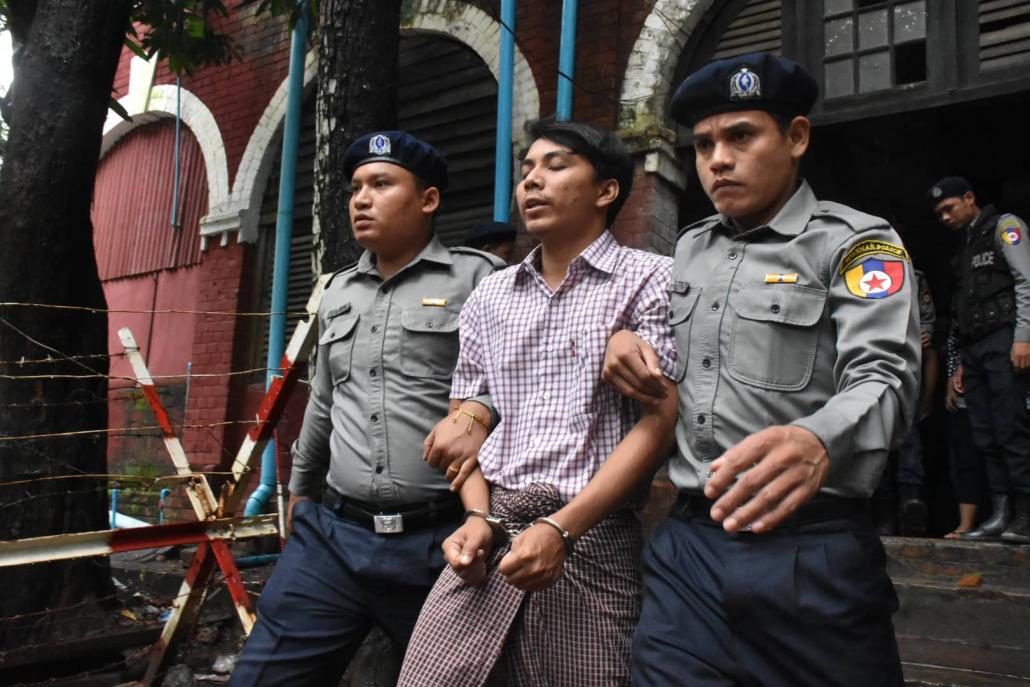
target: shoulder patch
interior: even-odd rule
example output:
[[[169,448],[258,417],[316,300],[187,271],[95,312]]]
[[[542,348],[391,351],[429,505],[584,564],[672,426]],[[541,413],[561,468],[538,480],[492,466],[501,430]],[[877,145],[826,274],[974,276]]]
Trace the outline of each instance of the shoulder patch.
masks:
[[[997,226],[1000,237],[1007,245],[1017,245],[1021,243],[1023,230],[1022,223],[1018,218],[1010,215],[998,222]]]
[[[507,266],[502,260],[493,254],[466,246],[455,246],[448,249],[452,253],[475,256],[483,259],[490,263],[495,269]]]
[[[854,296],[865,299],[883,299],[896,293],[903,287],[905,274],[904,263],[900,261],[874,258],[868,258],[845,272],[845,279],[849,292]]]
[[[906,262],[911,261],[905,248],[901,245],[879,240],[864,240],[849,249],[842,259],[840,265],[840,273],[844,274],[855,263],[861,259],[873,255],[885,255]]]

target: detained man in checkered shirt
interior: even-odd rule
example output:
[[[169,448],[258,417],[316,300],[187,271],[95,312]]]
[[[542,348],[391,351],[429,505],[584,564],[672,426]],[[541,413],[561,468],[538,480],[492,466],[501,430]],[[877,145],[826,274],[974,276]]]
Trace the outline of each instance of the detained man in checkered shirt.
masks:
[[[668,376],[676,365],[665,291],[670,281],[671,259],[619,246],[608,229],[629,193],[633,171],[631,158],[613,133],[574,123],[540,122],[532,130],[533,142],[521,163],[522,178],[516,190],[519,209],[528,231],[541,242],[523,262],[484,279],[467,301],[460,316],[460,351],[451,396],[460,400],[489,392],[501,419],[479,452],[479,466],[460,488],[467,512],[465,524],[443,544],[448,564],[423,608],[405,659],[399,685],[469,687],[491,683],[515,685],[628,685],[631,636],[639,614],[641,591],[638,568],[642,542],[640,526],[629,506],[669,451],[676,414],[675,389],[668,381],[668,401],[638,411],[600,380],[607,338],[625,326],[653,344]],[[437,427],[435,442],[445,442],[476,422],[458,413]]]

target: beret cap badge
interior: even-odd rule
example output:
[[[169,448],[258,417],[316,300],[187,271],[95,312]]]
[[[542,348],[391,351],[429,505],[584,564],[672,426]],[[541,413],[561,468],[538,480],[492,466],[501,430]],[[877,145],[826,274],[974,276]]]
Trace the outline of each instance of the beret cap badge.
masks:
[[[389,155],[391,152],[391,148],[390,139],[386,136],[380,134],[372,137],[369,142],[369,153],[376,155]]]
[[[729,82],[730,90],[729,97],[732,99],[748,99],[761,97],[761,82],[757,74],[745,66],[740,68],[730,76]]]

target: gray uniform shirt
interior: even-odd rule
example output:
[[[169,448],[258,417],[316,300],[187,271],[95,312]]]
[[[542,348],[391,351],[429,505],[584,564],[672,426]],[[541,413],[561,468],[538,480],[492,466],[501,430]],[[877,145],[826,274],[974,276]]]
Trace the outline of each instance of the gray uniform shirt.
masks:
[[[678,451],[670,463],[670,479],[680,488],[699,492],[708,478],[709,462],[749,435],[772,425],[797,424],[817,434],[829,453],[830,471],[823,492],[855,497],[872,494],[892,444],[903,436],[913,417],[920,371],[919,323],[912,266],[898,236],[885,221],[831,202],[819,202],[805,182],[770,224],[738,234],[727,219],[717,215],[685,229],[677,244],[669,314],[679,353],[676,375],[679,388],[680,415],[676,430]]]
[[[1014,289],[1016,309],[1016,318],[1014,328],[1014,341],[1030,342],[1030,238],[1027,234],[1027,225],[1017,216],[1010,214],[997,215],[994,236],[996,247],[1005,259],[1014,280]],[[971,223],[972,227],[985,215],[981,214]]]
[[[367,251],[355,265],[336,274],[327,286],[318,311],[320,330],[315,373],[300,435],[293,447],[293,466],[289,489],[293,495],[321,498],[323,480],[345,497],[383,506],[421,503],[442,498],[450,492],[446,478],[422,460],[423,442],[434,425],[447,413],[452,374],[458,355],[458,316],[465,301],[481,279],[504,265],[492,255],[467,248],[446,248],[434,236],[424,250],[409,264],[386,281],[380,277],[373,256]]]

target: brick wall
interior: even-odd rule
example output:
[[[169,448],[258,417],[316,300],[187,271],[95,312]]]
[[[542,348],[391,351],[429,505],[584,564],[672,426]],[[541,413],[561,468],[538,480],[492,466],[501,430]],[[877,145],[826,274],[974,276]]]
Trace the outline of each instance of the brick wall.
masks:
[[[285,20],[253,17],[253,9],[239,10],[234,0],[222,28],[234,37],[244,59],[225,66],[204,69],[182,79],[182,86],[200,99],[215,118],[224,146],[231,185],[237,176],[247,143],[259,127],[272,125],[259,121],[288,72],[290,32]],[[580,3],[574,89],[574,119],[614,129],[619,121],[622,80],[631,51],[652,5],[649,0],[591,0]],[[206,311],[235,311],[255,309],[253,279],[257,273],[253,245],[236,243],[234,235],[225,246],[212,238],[203,256],[196,309]],[[675,189],[656,175],[644,172],[642,156],[637,165],[633,194],[614,227],[618,238],[628,245],[670,253],[675,237]],[[540,113],[545,116],[555,110],[562,3],[551,0],[525,0],[518,4],[517,43],[532,70],[540,96]],[[248,339],[253,330],[244,319],[203,314],[197,318],[191,356],[194,374],[221,374],[250,367]],[[261,389],[248,389],[249,377],[194,377],[186,424],[203,424],[246,417]],[[187,431],[182,443],[197,469],[224,470],[229,466],[243,436],[243,427],[231,426]],[[116,97],[128,91],[131,53],[124,52],[115,81]],[[494,0],[469,0],[495,19],[500,5]],[[294,433],[304,403],[294,401],[286,434]],[[174,84],[176,78],[161,65],[155,78],[156,84]],[[531,243],[524,235],[519,246],[525,252]],[[177,497],[172,504],[189,505]],[[303,386],[296,395],[303,398]]]

